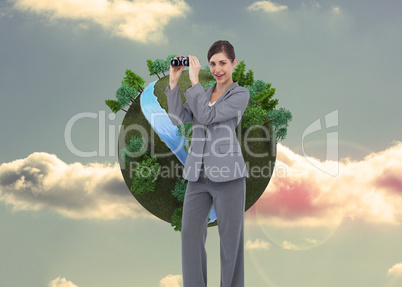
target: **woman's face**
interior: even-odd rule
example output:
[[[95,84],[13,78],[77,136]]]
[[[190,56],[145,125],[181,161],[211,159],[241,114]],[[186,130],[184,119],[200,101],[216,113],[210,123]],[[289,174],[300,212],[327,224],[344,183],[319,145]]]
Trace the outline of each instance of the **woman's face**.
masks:
[[[229,81],[229,82],[232,81],[232,74],[233,70],[237,63],[237,59],[234,59],[233,63],[231,62],[229,58],[227,58],[226,54],[222,52],[213,55],[210,59],[209,63],[211,72],[218,84],[223,84]]]

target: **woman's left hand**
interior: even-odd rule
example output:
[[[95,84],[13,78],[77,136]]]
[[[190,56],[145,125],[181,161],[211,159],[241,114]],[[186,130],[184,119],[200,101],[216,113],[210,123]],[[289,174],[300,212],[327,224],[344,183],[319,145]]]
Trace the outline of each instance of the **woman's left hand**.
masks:
[[[189,77],[192,84],[192,86],[194,86],[199,83],[199,73],[201,66],[201,65],[198,59],[194,56],[189,55]]]

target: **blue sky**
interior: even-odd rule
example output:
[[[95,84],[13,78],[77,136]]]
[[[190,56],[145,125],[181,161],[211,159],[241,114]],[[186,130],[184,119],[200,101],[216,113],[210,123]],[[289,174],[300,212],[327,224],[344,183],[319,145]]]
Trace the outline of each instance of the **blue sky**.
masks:
[[[278,144],[277,172],[259,201],[246,214],[246,286],[311,287],[352,286],[399,286],[402,282],[402,257],[400,252],[402,213],[402,134],[398,131],[401,123],[400,71],[402,35],[401,3],[393,1],[131,1],[8,0],[0,2],[0,91],[2,102],[0,109],[0,214],[0,286],[100,287],[105,286],[151,286],[172,287],[181,286],[180,234],[141,207],[124,184],[117,162],[117,132],[125,114],[122,110],[114,118],[103,101],[113,98],[127,67],[132,69],[149,83],[157,79],[147,72],[146,59],[164,58],[170,54],[196,55],[205,67],[208,48],[216,40],[227,39],[234,45],[238,60],[244,60],[248,69],[253,69],[255,78],[272,83],[281,107],[289,109],[293,116],[286,139]],[[216,227],[208,229],[208,281],[211,286],[219,286],[219,233]],[[83,157],[70,150],[64,135],[69,121],[81,112],[93,116],[76,121],[71,130],[71,139],[78,150],[95,152],[95,156]],[[337,161],[327,161],[327,135],[337,134]],[[305,133],[317,121],[322,127],[313,133]],[[331,112],[336,122],[331,128],[325,125]],[[99,128],[104,126],[105,138],[99,138]],[[330,175],[328,170],[337,170],[336,175]]]

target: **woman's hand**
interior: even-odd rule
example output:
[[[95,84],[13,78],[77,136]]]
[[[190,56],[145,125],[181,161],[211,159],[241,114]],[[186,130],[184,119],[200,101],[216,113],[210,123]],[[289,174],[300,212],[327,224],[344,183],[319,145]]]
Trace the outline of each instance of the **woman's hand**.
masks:
[[[194,86],[199,83],[199,73],[201,66],[199,60],[194,56],[189,55],[189,77],[192,84],[192,86]]]
[[[170,65],[169,83],[170,90],[173,90],[177,85],[181,76],[182,72],[185,67],[183,66],[174,66]],[[177,57],[179,57],[178,55]]]

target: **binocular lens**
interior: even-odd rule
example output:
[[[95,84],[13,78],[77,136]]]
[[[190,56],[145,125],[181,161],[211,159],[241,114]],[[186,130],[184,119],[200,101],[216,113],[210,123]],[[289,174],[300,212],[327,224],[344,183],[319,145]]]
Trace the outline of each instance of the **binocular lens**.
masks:
[[[174,66],[179,66],[180,65],[180,61],[176,58],[175,58],[171,60],[171,65]]]
[[[181,57],[177,58],[173,58],[171,61],[171,65],[174,66],[189,66],[189,58],[187,57]]]

